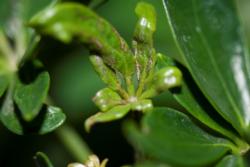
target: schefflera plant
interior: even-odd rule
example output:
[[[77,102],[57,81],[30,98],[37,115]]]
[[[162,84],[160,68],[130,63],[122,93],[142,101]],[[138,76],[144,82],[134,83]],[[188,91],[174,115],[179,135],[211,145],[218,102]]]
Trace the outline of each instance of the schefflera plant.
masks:
[[[89,130],[93,124],[98,123],[111,121],[119,119],[123,117],[130,111],[146,112],[153,109],[151,98],[168,89],[181,85],[182,75],[181,71],[175,66],[171,59],[155,51],[153,44],[153,34],[156,29],[156,13],[153,7],[149,3],[140,2],[136,7],[135,11],[138,18],[134,33],[131,50],[125,41],[111,25],[88,8],[82,5],[75,3],[63,3],[42,12],[32,18],[29,25],[36,29],[40,33],[52,36],[61,41],[67,43],[71,42],[75,40],[83,44],[89,48],[91,53],[90,60],[94,68],[102,80],[106,83],[107,87],[97,92],[93,100],[101,111],[86,120],[85,125],[86,130]]]
[[[56,3],[52,0],[39,0],[35,2],[13,1],[4,0],[0,2],[0,16],[1,14],[0,23],[0,99],[1,103],[0,110],[0,119],[4,126],[14,133],[21,135],[24,134],[33,133],[44,134],[52,131],[61,125],[65,121],[65,116],[60,108],[52,106],[47,103],[47,99],[50,82],[50,78],[49,74],[37,56],[39,45],[41,40],[40,35],[36,34],[33,30],[26,25],[29,19],[37,12]]]

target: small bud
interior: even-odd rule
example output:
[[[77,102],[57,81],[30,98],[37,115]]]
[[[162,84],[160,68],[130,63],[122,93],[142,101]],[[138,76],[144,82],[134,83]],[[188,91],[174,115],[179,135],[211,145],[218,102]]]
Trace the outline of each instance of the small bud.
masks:
[[[180,70],[176,67],[172,66],[167,67],[163,68],[155,73],[152,83],[152,86],[158,91],[156,92],[161,92],[169,89],[175,87],[180,86],[182,82],[182,74]]]
[[[95,155],[90,155],[89,158],[85,164],[77,163],[72,163],[67,166],[70,167],[106,167],[106,165],[108,161],[108,159],[104,159],[100,164],[100,162],[99,158]]]

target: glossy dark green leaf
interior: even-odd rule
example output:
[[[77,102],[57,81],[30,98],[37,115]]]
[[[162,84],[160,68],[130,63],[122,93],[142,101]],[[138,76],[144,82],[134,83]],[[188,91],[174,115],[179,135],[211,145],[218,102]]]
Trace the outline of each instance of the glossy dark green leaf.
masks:
[[[31,121],[39,112],[45,99],[46,99],[49,87],[49,83],[50,81],[49,74],[46,72],[42,72],[44,73],[39,74],[35,81],[30,84],[26,85],[22,83],[18,83],[15,90],[14,99],[20,110],[24,119],[27,121]]]
[[[197,99],[201,97],[195,97],[195,96],[190,90],[190,89],[186,83],[187,81],[183,80],[182,85],[180,91],[177,91],[172,94],[174,94],[174,98],[194,117],[210,128],[220,133],[229,138],[235,142],[239,145],[242,145],[242,147],[246,147],[245,146],[244,142],[235,135],[235,134],[228,130],[223,127],[214,120],[209,116],[208,112],[213,112],[210,110],[205,110],[204,104],[202,103],[198,103]]]
[[[41,152],[37,152],[35,156],[34,157],[35,162],[37,167],[53,167],[53,166],[47,155]]]
[[[98,74],[99,76],[103,81],[105,83],[112,89],[116,91],[119,86],[119,84],[120,84],[118,79],[116,75],[109,67],[105,65],[101,57],[97,56],[90,56],[90,60],[92,64],[93,65],[95,70]]]
[[[101,123],[108,122],[120,119],[126,115],[129,111],[131,107],[130,104],[126,104],[128,105],[119,105],[114,107],[108,111],[106,112],[99,112],[96,114],[88,118],[85,122],[85,127],[86,131],[90,131],[90,129],[93,125],[97,123]]]
[[[66,118],[65,114],[64,114],[60,108],[53,106],[47,106],[45,113],[46,111],[46,113],[43,119],[43,121],[40,128],[38,133],[41,134],[45,134],[50,132],[54,130],[63,124]]]
[[[228,140],[221,138],[215,137],[202,130],[198,127],[184,114],[169,108],[155,108],[153,111],[148,113],[143,119],[142,126],[142,130],[140,131],[132,124],[127,124],[126,129],[126,135],[133,144],[137,148],[141,151],[147,156],[151,157],[161,162],[166,162],[164,163],[180,166],[204,166],[211,163],[216,161],[221,158],[225,154],[232,149],[235,149],[235,146]]]
[[[23,128],[19,120],[19,119],[15,113],[15,111],[13,99],[13,88],[14,90],[12,83],[11,85],[7,92],[6,97],[4,97],[4,101],[1,107],[0,116],[1,121],[4,125],[7,128],[11,131],[17,134],[21,135],[23,132]]]
[[[97,106],[102,112],[107,111],[113,107],[117,105],[122,103],[122,100],[120,96],[114,91],[108,88],[105,88],[97,92],[94,98],[93,99],[93,100]]]
[[[247,167],[246,163],[244,161],[243,157],[239,155],[229,155],[225,157],[215,166],[218,167]]]
[[[63,3],[51,8],[47,9],[33,17],[30,22],[30,25],[38,31],[44,34],[50,35],[57,39],[67,43],[72,41],[74,38],[84,44],[88,45],[91,50],[95,51],[98,55],[103,56],[104,62],[110,66],[114,69],[119,71],[126,75],[131,75],[134,71],[134,60],[131,52],[128,46],[124,40],[120,36],[116,30],[106,21],[100,17],[88,8],[80,4],[74,3]]]
[[[170,24],[181,55],[185,61],[185,63],[200,88],[205,95],[218,112],[229,122],[234,126],[241,135],[249,136],[250,116],[250,83],[249,79],[250,65],[250,61],[248,53],[244,49],[244,43],[242,39],[242,33],[235,8],[235,4],[233,0],[212,0],[208,1],[204,0],[163,0],[168,18]]]

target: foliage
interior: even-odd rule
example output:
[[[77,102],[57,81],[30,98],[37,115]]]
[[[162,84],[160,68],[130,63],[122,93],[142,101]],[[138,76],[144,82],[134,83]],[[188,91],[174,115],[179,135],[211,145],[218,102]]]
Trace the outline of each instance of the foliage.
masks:
[[[249,131],[250,77],[249,73],[250,69],[248,48],[242,26],[238,17],[236,6],[233,0],[210,1],[202,0],[162,0],[168,22],[180,56],[171,58],[157,51],[154,46],[153,37],[156,27],[156,12],[153,6],[145,2],[139,2],[135,9],[137,18],[131,48],[110,23],[90,9],[99,5],[100,1],[91,1],[88,6],[73,2],[63,2],[59,3],[42,1],[39,9],[25,10],[25,5],[32,6],[31,2],[27,3],[21,2],[13,16],[8,18],[4,10],[0,14],[1,18],[0,33],[0,95],[3,102],[1,108],[0,117],[3,124],[14,133],[19,134],[35,133],[44,134],[52,131],[61,125],[65,120],[65,116],[60,108],[51,106],[52,102],[48,96],[50,81],[50,76],[40,59],[35,54],[40,43],[41,37],[48,36],[66,44],[77,43],[86,47],[90,52],[90,61],[94,69],[106,86],[97,92],[93,100],[100,111],[88,118],[85,122],[85,128],[88,132],[94,124],[108,122],[124,118],[130,111],[132,116],[140,115],[124,123],[124,133],[130,143],[134,146],[137,157],[135,166],[219,166],[247,166],[243,156],[249,149],[250,135]],[[169,91],[179,104],[184,108],[184,112],[167,107],[154,107],[152,99],[164,91]],[[80,140],[71,130],[64,129],[58,130],[66,143],[76,150],[78,144],[81,149],[86,146],[80,144]],[[107,160],[100,162],[97,156],[93,155],[83,162],[70,164],[69,166],[92,166],[106,166]],[[35,158],[38,166],[52,166],[47,156],[38,152]],[[8,22],[17,26],[13,31],[9,26]],[[6,2],[10,7],[14,4]],[[87,157],[84,151],[81,155]],[[71,138],[76,142],[70,142]]]

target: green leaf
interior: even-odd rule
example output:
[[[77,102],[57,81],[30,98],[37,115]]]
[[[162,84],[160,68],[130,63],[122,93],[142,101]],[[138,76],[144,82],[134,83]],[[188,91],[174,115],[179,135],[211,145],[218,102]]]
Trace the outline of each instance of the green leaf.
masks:
[[[26,122],[16,109],[17,109],[14,104],[13,98],[14,86],[13,81],[12,81],[8,90],[6,93],[6,95],[3,100],[3,104],[1,108],[0,115],[0,119],[3,124],[11,131],[15,133],[20,135],[26,133],[33,133],[44,134],[52,131],[61,125],[65,121],[66,117],[60,108],[55,107],[51,106],[46,106],[41,109],[38,116],[33,120],[29,122]]]
[[[13,99],[13,88],[14,90],[12,83],[10,87],[7,91],[6,97],[3,98],[5,98],[2,107],[1,105],[0,117],[1,121],[4,125],[7,128],[11,131],[15,133],[20,135],[23,134],[23,128],[20,122],[19,123],[19,119],[15,113],[15,111]]]
[[[44,101],[46,99],[49,87],[49,83],[50,81],[49,74],[46,72],[42,72],[44,73],[39,74],[35,81],[30,84],[26,85],[22,83],[18,83],[15,90],[14,99],[20,110],[24,119],[27,121],[31,121],[34,117],[36,117],[40,110]]]
[[[136,7],[135,12],[138,18],[138,20],[135,29],[133,40],[133,47],[136,60],[138,74],[143,75],[143,73],[145,73],[149,72],[154,65],[156,58],[155,51],[153,47],[153,33],[155,32],[156,28],[156,14],[155,10],[153,6],[147,3],[143,2],[139,2]]]
[[[160,92],[174,87],[181,86],[182,80],[182,73],[177,67],[173,66],[169,66],[161,69],[154,74],[153,84],[156,89]]]
[[[247,166],[244,161],[243,157],[239,155],[228,155],[222,159],[216,166],[217,167],[245,167]]]
[[[108,88],[105,88],[97,92],[94,98],[93,99],[94,102],[102,112],[104,112],[108,110],[117,105],[122,103],[122,100],[120,96],[114,91]]]
[[[144,100],[140,100],[133,103],[131,103],[131,110],[138,111],[146,112],[151,110],[153,109],[153,105],[151,100],[147,99],[142,99]]]
[[[74,3],[63,3],[51,8],[47,9],[33,17],[30,22],[30,26],[31,26],[41,33],[53,36],[53,37],[62,41],[68,43],[75,39],[80,42],[90,47],[88,48],[101,56],[103,56],[104,62],[110,66],[115,70],[120,72],[127,76],[131,75],[134,71],[134,59],[130,50],[124,39],[122,39],[116,30],[106,21],[93,12],[92,10],[80,4]]]
[[[119,85],[120,84],[118,79],[117,78],[116,74],[107,66],[104,63],[101,57],[97,56],[90,56],[90,60],[92,64],[93,65],[95,70],[98,74],[99,76],[103,81],[103,82],[107,84],[111,89],[116,90],[118,89]]]
[[[197,102],[200,101],[197,99],[201,99],[200,95],[194,94],[190,89],[194,88],[187,85],[187,82],[190,82],[190,79],[187,79],[187,78],[183,80],[182,85],[180,91],[174,91],[173,94],[174,94],[174,98],[194,117],[207,126],[213,130],[216,131],[229,138],[239,145],[243,145],[241,146],[244,147],[246,146],[246,142],[244,145],[244,142],[235,135],[235,134],[221,126],[221,125],[211,118],[208,112],[212,113],[211,109],[213,108],[206,109],[206,107],[202,106],[207,104]],[[193,90],[196,92],[199,90]]]
[[[235,146],[228,140],[221,138],[215,137],[202,130],[198,127],[184,114],[169,108],[155,108],[152,112],[148,112],[148,114],[143,118],[142,125],[142,129],[141,133],[133,124],[127,124],[126,129],[126,135],[133,144],[137,148],[141,151],[147,156],[151,157],[161,162],[178,166],[204,166],[208,164],[212,163],[216,161],[232,149],[235,149]]]
[[[162,92],[172,88],[181,86],[182,82],[182,73],[177,67],[173,66],[167,66],[169,67],[165,67],[155,72],[152,79],[149,83],[149,87],[148,91],[152,91],[151,96],[154,96]],[[146,94],[147,94],[147,92],[143,92]],[[145,96],[144,94],[143,96]]]
[[[119,105],[114,107],[108,111],[103,113],[104,112],[99,112],[96,114],[88,118],[85,122],[85,127],[86,131],[90,131],[90,129],[93,125],[97,123],[101,123],[108,122],[120,119],[126,115],[129,111],[131,107],[130,104],[126,104],[128,105]]]
[[[45,134],[50,132],[54,130],[63,124],[66,118],[65,114],[64,114],[60,108],[52,106],[47,106],[46,111],[43,112],[46,112],[42,123],[38,133],[41,134]]]
[[[244,48],[243,36],[236,11],[236,7],[233,0],[220,0],[222,1],[212,0],[208,1],[202,0],[163,0],[169,22],[173,31],[173,35],[176,41],[181,54],[189,70],[200,88],[210,102],[215,108],[227,121],[231,123],[234,127],[242,136],[246,135],[249,139],[250,117],[250,73],[250,62],[249,55]]]
[[[35,163],[36,161],[36,166],[39,167],[53,167],[53,166],[51,162],[47,156],[47,155],[41,152],[37,152],[35,156],[34,157]]]

